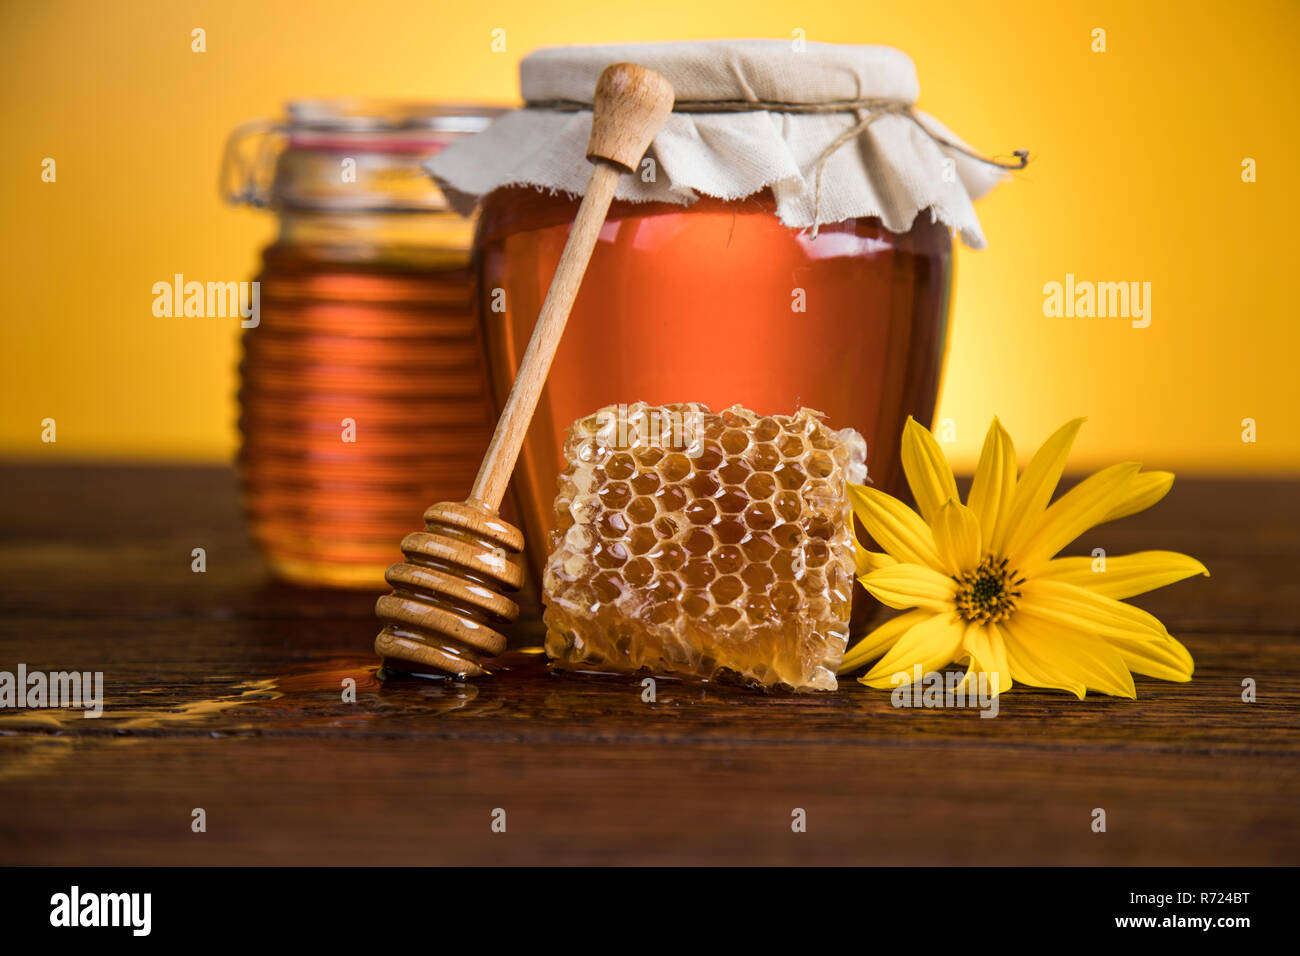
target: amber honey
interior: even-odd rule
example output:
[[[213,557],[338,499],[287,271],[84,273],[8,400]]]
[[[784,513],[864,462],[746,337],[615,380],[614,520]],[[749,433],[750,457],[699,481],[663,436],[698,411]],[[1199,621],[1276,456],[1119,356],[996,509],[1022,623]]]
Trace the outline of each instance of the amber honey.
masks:
[[[244,332],[240,424],[243,437],[240,464],[246,510],[256,539],[281,577],[306,583],[383,587],[383,568],[401,557],[397,545],[429,502],[465,496],[490,435],[491,416],[466,261],[419,268],[330,263],[303,256],[296,247],[268,249],[261,275],[262,317],[259,327]]]
[[[868,440],[868,479],[881,488],[900,491],[899,441],[908,414],[928,424],[933,416],[944,349],[952,271],[952,243],[948,229],[922,215],[908,234],[893,234],[872,218],[824,225],[816,239],[780,224],[770,194],[733,203],[704,198],[692,206],[615,203],[587,271],[516,470],[513,488],[536,573],[554,522],[552,507],[567,425],[611,404],[701,402],[716,410],[740,404],[762,415],[784,414],[803,405],[823,411],[830,428],[854,428]],[[517,368],[566,238],[577,201],[525,189],[497,189],[485,199],[476,236],[480,306],[496,398],[502,401]]]

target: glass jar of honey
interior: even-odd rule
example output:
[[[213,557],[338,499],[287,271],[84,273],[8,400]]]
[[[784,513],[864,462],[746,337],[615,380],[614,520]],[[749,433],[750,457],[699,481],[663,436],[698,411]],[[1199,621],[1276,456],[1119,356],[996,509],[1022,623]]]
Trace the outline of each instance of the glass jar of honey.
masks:
[[[383,570],[400,556],[398,544],[431,502],[462,498],[471,485],[494,422],[473,299],[470,257],[472,222],[450,211],[441,193],[418,163],[486,126],[497,110],[377,101],[303,101],[290,104],[285,121],[250,123],[232,133],[223,166],[222,187],[230,201],[271,209],[278,215],[279,233],[261,255],[259,320],[243,330],[239,419],[242,441],[238,462],[244,506],[255,539],[279,578],[301,584],[383,589]]]
[[[514,476],[514,493],[535,570],[545,557],[565,429],[570,423],[610,404],[699,402],[719,411],[737,403],[761,414],[790,414],[805,406],[823,412],[831,429],[854,428],[868,440],[868,481],[892,492],[902,491],[899,442],[908,415],[930,424],[940,384],[953,276],[953,234],[977,249],[984,241],[971,201],[1006,176],[1001,165],[982,158],[914,104],[920,92],[912,62],[897,49],[775,41],[723,41],[545,49],[529,55],[520,65],[524,109],[504,115],[476,138],[436,156],[425,165],[459,209],[479,208],[475,247],[483,334],[498,402],[508,392],[562,251],[590,167],[584,158],[595,77],[611,62],[632,61],[661,73],[675,87],[675,109],[636,170],[623,177],[570,316]]]
[[[529,541],[546,541],[566,426],[596,409],[617,403],[699,401],[718,411],[737,403],[763,414],[789,414],[804,406],[822,411],[832,427],[850,426],[869,436],[869,476],[879,487],[900,490],[898,452],[904,422],[909,414],[928,424],[933,414],[943,356],[952,274],[952,241],[946,227],[922,220],[902,235],[889,232],[876,218],[851,219],[821,227],[817,239],[779,223],[770,194],[729,202],[704,197],[692,205],[615,203],[593,254],[514,475],[513,492]],[[504,392],[513,380],[573,219],[577,201],[509,187],[489,194],[483,206],[476,241],[485,339],[494,380]]]

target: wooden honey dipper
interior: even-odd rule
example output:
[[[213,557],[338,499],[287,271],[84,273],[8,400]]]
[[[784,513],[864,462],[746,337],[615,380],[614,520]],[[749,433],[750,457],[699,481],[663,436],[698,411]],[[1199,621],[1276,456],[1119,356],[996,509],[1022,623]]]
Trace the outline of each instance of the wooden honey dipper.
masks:
[[[634,171],[673,108],[673,87],[661,75],[633,63],[617,63],[606,68],[597,81],[587,157],[595,166],[515,380],[467,501],[435,504],[424,513],[425,529],[408,535],[400,544],[407,561],[390,567],[385,578],[395,591],[377,600],[376,614],[385,624],[373,646],[383,661],[382,673],[395,671],[424,676],[477,676],[486,673],[481,661],[502,653],[507,643],[500,629],[516,618],[520,609],[504,592],[517,591],[523,582],[523,533],[500,517],[498,511],[562,334],[621,174]]]

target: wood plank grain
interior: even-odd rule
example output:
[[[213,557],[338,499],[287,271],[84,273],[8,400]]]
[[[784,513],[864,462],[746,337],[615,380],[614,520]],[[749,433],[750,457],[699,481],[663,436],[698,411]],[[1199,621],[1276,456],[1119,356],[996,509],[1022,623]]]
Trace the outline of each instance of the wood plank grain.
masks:
[[[76,864],[570,864],[574,863],[899,864],[1165,864],[1294,863],[1295,759],[1257,755],[1249,775],[1225,774],[1221,755],[1177,752],[1133,754],[1122,750],[1038,751],[930,743],[906,748],[877,743],[850,751],[787,743],[769,745],[554,742],[543,747],[531,742],[402,738],[384,741],[326,738],[312,741],[235,737],[198,742],[179,740],[60,741],[25,788],[3,785],[5,863]],[[191,833],[191,810],[206,810],[207,833]],[[1092,811],[1107,810],[1107,832],[1091,832]],[[790,831],[795,808],[807,811],[807,833]],[[491,813],[506,810],[506,833],[491,832]],[[0,739],[0,754],[15,745]]]
[[[1081,549],[1176,548],[1201,557],[1214,575],[1159,591],[1141,601],[1182,638],[1198,661],[1196,678],[1182,685],[1138,678],[1137,702],[1014,689],[991,720],[972,710],[895,709],[888,694],[847,681],[836,695],[764,694],[659,681],[654,703],[642,701],[640,681],[550,675],[537,655],[513,653],[498,676],[480,682],[378,684],[374,677],[372,595],[303,591],[272,584],[242,530],[231,475],[223,469],[11,468],[0,470],[0,668],[103,670],[106,710],[99,721],[51,711],[0,712],[0,863],[697,863],[1286,863],[1300,852],[1300,689],[1297,500],[1293,482],[1183,481],[1160,507],[1091,534]],[[189,572],[189,549],[208,547],[208,573]],[[497,806],[508,812],[507,834],[491,833],[488,814]],[[209,832],[190,833],[190,810],[208,810]],[[794,807],[808,811],[808,833],[789,831]],[[537,644],[535,617],[516,634],[517,644]],[[1108,811],[1107,833],[1089,828],[1095,807]],[[1258,701],[1242,701],[1244,678],[1258,683]],[[341,699],[344,679],[356,681],[356,703]]]

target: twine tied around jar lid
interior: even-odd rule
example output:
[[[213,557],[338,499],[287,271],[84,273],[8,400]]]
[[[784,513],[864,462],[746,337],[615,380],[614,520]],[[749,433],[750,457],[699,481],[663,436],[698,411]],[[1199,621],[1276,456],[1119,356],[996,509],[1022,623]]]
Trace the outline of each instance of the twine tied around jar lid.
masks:
[[[960,143],[956,143],[933,132],[917,118],[913,103],[903,99],[874,97],[849,100],[811,103],[756,99],[675,101],[673,113],[694,114],[753,112],[769,112],[807,114],[854,113],[859,121],[841,134],[824,149],[815,163],[814,212],[811,235],[817,238],[820,224],[822,174],[826,161],[839,149],[866,131],[875,120],[886,114],[899,115],[911,120],[923,133],[939,146],[959,152],[975,161],[1008,171],[1017,171],[1025,168],[1029,160],[1028,149],[1013,150],[1014,161],[1001,161],[981,154]],[[593,110],[592,104],[574,100],[552,99],[525,101],[524,108],[529,109],[575,112]]]

